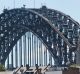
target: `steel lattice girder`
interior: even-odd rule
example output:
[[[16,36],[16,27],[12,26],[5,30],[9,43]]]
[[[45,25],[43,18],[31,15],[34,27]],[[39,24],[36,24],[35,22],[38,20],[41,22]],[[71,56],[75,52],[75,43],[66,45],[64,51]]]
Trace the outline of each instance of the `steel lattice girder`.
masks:
[[[0,15],[0,61],[3,65],[4,64],[6,59],[13,47],[15,45],[22,35],[24,35],[27,31],[31,31],[32,32],[39,37],[46,46],[47,47],[49,51],[55,59],[57,59],[61,64],[62,60],[61,58],[63,58],[64,56],[65,60],[65,64],[67,61],[67,55],[69,54],[70,57],[68,57],[70,61],[71,62],[72,62],[71,55],[73,51],[74,53],[74,48],[76,51],[77,47],[77,44],[79,36],[80,31],[79,28],[79,24],[70,17],[58,11],[46,8],[44,5],[42,8],[38,9],[30,9],[22,8],[18,9],[6,10]],[[68,54],[67,51],[68,47],[70,52]],[[59,55],[57,55],[57,52],[59,52]]]

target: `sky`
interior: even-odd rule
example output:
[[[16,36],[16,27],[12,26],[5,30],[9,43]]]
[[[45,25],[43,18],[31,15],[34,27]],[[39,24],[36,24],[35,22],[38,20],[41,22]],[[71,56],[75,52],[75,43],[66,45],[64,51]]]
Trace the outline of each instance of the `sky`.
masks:
[[[19,8],[23,6],[24,3],[26,6],[26,8],[35,8],[33,7],[38,8],[39,8],[43,5],[45,5],[49,8],[57,10],[62,12],[70,16],[75,20],[80,23],[80,0],[0,0],[0,14],[1,14],[4,8],[12,9],[13,8]]]

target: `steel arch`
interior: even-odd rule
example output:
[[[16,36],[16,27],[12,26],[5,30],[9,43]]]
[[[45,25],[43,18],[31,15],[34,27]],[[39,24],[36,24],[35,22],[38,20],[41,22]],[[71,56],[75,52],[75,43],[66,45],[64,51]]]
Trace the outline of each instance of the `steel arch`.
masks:
[[[61,39],[65,40],[64,41],[63,49],[65,49],[67,45],[68,45],[71,50],[73,46],[68,40],[67,37],[60,32],[60,30],[58,30],[55,26],[54,27],[52,22],[46,15],[46,18],[43,14],[42,16],[39,12],[37,12],[34,10],[22,8],[21,9],[17,9],[9,10],[10,11],[6,10],[3,14],[0,15],[0,32],[1,30],[0,35],[1,35],[0,40],[1,44],[0,42],[0,53],[1,51],[0,56],[1,56],[0,59],[1,57],[0,62],[3,63],[4,63],[6,59],[9,54],[9,52],[10,52],[8,48],[11,48],[14,46],[19,38],[27,31],[25,30],[29,30],[33,32],[33,33],[37,33],[35,34],[39,36],[38,37],[42,39],[42,40],[48,48],[51,54],[57,59],[58,57],[55,52],[57,52],[56,47],[57,47],[57,43],[60,47],[61,45],[59,43],[61,43]],[[7,48],[5,48],[6,46],[6,39],[8,44]],[[51,47],[53,43],[54,47],[54,48]],[[23,32],[21,33],[20,34],[19,36],[19,31],[20,32]],[[58,38],[55,37],[58,35]],[[17,38],[17,39],[16,41],[16,36]],[[12,47],[11,45],[12,42]],[[11,50],[13,49],[9,49]],[[14,38],[11,38],[12,37]]]
[[[53,9],[48,9],[46,6],[44,6],[41,9],[32,9],[37,12],[43,15],[45,17],[57,28],[57,30],[59,30],[65,36],[65,38],[67,38],[69,42],[70,45],[76,46],[77,44],[76,42],[77,42],[80,34],[80,31],[79,28],[80,28],[80,24],[71,18],[69,15],[64,14],[64,13],[60,12],[61,11],[53,10]],[[75,44],[72,42],[74,40],[70,41],[69,37],[68,37],[68,33],[70,32],[71,33],[72,32],[72,37],[70,36],[71,39],[73,39],[74,38],[76,41]],[[64,28],[65,32],[63,31]],[[45,13],[47,13],[45,14]],[[47,11],[47,12],[46,12]],[[66,32],[67,32],[67,33]]]

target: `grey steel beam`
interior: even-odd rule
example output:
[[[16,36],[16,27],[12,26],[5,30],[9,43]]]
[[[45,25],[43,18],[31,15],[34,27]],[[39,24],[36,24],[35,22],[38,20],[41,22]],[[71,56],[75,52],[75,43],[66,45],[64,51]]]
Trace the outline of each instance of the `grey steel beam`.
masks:
[[[34,49],[35,61],[35,65],[36,63],[36,37],[34,35]]]
[[[34,52],[33,41],[33,33],[32,36],[32,66],[36,66],[34,64]]]
[[[36,45],[37,43],[37,65],[38,63],[38,38],[36,38],[37,40]]]
[[[19,41],[19,49],[20,55],[19,53],[20,57],[19,55],[20,61],[19,60],[20,63],[20,67],[22,64],[22,37]]]
[[[11,52],[11,67],[13,70],[13,63],[14,65],[13,60],[13,49]]]
[[[18,52],[17,43],[15,46],[15,66],[17,69],[18,65]]]
[[[31,65],[31,33],[30,35],[30,67]]]
[[[26,66],[27,61],[26,60],[27,56],[26,53],[27,55],[26,50],[26,44],[27,46],[26,41],[26,33],[23,37],[25,38],[23,38],[23,42],[24,46],[23,44],[24,48],[24,66]]]
[[[29,63],[29,33],[28,35],[28,65]]]

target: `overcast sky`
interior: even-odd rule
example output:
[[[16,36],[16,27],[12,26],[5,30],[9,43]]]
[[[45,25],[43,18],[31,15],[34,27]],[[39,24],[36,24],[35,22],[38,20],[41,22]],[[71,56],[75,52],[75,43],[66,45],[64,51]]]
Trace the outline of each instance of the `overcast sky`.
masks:
[[[35,8],[39,8],[43,5],[45,5],[49,8],[55,9],[65,13],[65,14],[70,15],[73,19],[74,17],[74,20],[78,21],[80,24],[80,0],[5,0],[0,0],[0,13],[2,13],[2,10],[5,8],[10,8],[8,9],[14,8],[14,5],[16,9],[17,8],[19,8],[23,6],[23,4],[25,4],[27,9],[27,7],[30,8],[34,8],[34,1],[35,1]],[[15,1],[15,5],[14,2]]]

